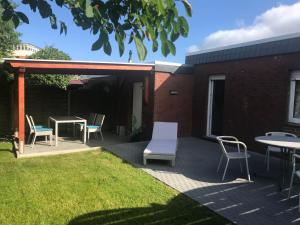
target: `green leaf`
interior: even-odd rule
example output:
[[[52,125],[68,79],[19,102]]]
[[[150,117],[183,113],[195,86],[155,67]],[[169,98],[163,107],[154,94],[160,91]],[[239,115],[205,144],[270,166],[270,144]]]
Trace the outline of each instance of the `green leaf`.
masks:
[[[19,18],[19,19],[23,21],[24,23],[29,24],[29,22],[28,18],[24,13],[20,12],[16,12],[16,14]]]
[[[103,45],[108,42],[108,35],[106,31],[102,30],[100,33],[100,35],[97,41],[93,43],[92,48],[93,51],[101,49]]]
[[[18,27],[20,22],[20,21],[17,15],[14,14],[12,18],[12,20],[14,24],[15,27]]]
[[[190,3],[189,4],[188,0],[181,0],[181,1],[184,5],[187,15],[190,17],[192,16],[192,7]]]
[[[38,8],[40,13],[41,17],[44,18],[50,17],[53,13],[52,12],[51,6],[44,0],[38,0],[37,5]]]
[[[94,16],[94,12],[93,8],[91,4],[91,0],[86,0],[85,3],[85,14],[88,18],[92,18]]]
[[[158,50],[158,42],[155,40],[154,39],[152,46],[152,51],[155,52]]]
[[[48,18],[50,18],[51,28],[53,29],[57,29],[57,23],[56,16],[54,15],[52,15]]]
[[[9,9],[5,9],[7,10],[4,10],[2,14],[2,18],[4,21],[8,21],[8,20],[12,19],[13,15],[14,15],[13,10]]]
[[[184,17],[180,17],[179,16],[178,21],[180,25],[180,32],[182,36],[187,37],[189,30],[189,26],[185,18]]]
[[[161,42],[166,42],[168,39],[166,31],[164,29],[160,32],[160,36]]]
[[[104,51],[106,54],[110,56],[112,51],[112,50],[111,46],[109,42],[105,42],[107,43],[104,43]]]
[[[60,34],[64,33],[66,36],[67,32],[67,27],[65,23],[61,21],[60,22]]]
[[[145,59],[147,54],[147,50],[143,42],[138,36],[134,36],[134,39],[138,55],[139,59],[143,61]]]
[[[179,33],[175,33],[174,30],[171,34],[171,38],[170,38],[172,42],[174,42],[179,38],[180,34]]]
[[[125,50],[124,43],[124,42],[121,36],[121,34],[120,36],[117,32],[115,35],[115,37],[118,43],[119,50],[119,54],[121,57],[124,53],[124,48]]]
[[[64,0],[55,0],[57,5],[61,7],[63,6],[64,2]]]
[[[167,56],[170,52],[169,45],[168,47],[168,42],[162,42],[161,51],[164,57],[168,57]]]
[[[168,40],[167,44],[171,54],[175,56],[176,54],[176,48],[173,42],[169,41]]]

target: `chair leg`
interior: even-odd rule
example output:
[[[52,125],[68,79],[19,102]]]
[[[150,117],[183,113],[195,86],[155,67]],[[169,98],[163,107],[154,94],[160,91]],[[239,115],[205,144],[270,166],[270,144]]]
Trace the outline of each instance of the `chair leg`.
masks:
[[[243,171],[241,159],[239,159],[239,162],[241,173],[243,173]]]
[[[270,151],[267,151],[267,170],[269,173],[270,165]]]
[[[299,195],[299,205],[298,210],[300,213],[300,192]]]
[[[101,140],[103,141],[104,140],[101,128],[100,130]]]
[[[248,160],[249,159],[245,158],[246,163],[246,167],[248,180],[250,182],[251,181],[249,169]]]
[[[36,135],[35,133],[32,141],[31,146],[33,149],[36,139]]]
[[[87,131],[87,139],[89,142],[90,135],[89,131],[88,133]]]
[[[222,179],[222,181],[224,181],[227,169],[229,161],[228,157],[227,159],[226,166],[225,167]]]
[[[45,136],[45,142],[49,141],[47,140],[47,136]]]
[[[28,136],[27,141],[28,145],[30,142],[30,138],[32,134],[31,132]]]
[[[289,189],[288,198],[290,198],[291,194],[292,187],[293,183],[294,175],[294,170],[293,173],[291,177]]]
[[[51,146],[52,146],[52,142],[53,136],[51,134],[49,137],[50,141],[49,139],[50,145]]]
[[[220,158],[219,163],[217,169],[217,173],[218,173],[223,159],[223,153]]]

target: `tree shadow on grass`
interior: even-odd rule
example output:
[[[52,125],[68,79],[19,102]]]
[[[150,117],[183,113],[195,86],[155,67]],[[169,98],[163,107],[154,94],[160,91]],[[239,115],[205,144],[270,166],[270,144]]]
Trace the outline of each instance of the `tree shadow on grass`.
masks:
[[[68,225],[106,225],[110,224],[119,225],[137,225],[152,224],[165,225],[170,224],[179,225],[188,224],[217,225],[230,224],[232,223],[211,211],[207,208],[198,204],[194,201],[182,194],[181,194],[170,200],[166,205],[156,204],[152,204],[148,207],[128,208],[98,211],[81,215],[71,220]]]

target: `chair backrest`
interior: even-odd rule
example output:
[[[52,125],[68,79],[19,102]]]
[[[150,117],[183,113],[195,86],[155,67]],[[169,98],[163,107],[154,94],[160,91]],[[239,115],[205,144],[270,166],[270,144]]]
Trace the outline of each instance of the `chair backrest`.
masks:
[[[102,127],[102,126],[104,122],[105,116],[104,114],[97,114],[95,121],[95,125]]]
[[[298,137],[294,134],[285,132],[268,132],[264,135],[269,136],[280,136],[293,137],[297,138]]]
[[[90,113],[87,121],[87,124],[94,125],[95,123],[95,122],[97,115],[96,113]]]
[[[34,121],[32,116],[30,116],[30,120],[32,125],[32,129],[36,132],[36,129]]]
[[[154,122],[152,137],[153,140],[177,140],[177,136],[178,124],[177,122]]]
[[[218,136],[216,138],[219,143],[221,149],[224,154],[227,155],[228,152],[236,151],[236,149],[239,153],[240,151],[239,141],[236,137],[232,136]]]
[[[25,116],[31,132],[32,130],[33,132],[33,127],[30,120],[29,116],[26,114]]]

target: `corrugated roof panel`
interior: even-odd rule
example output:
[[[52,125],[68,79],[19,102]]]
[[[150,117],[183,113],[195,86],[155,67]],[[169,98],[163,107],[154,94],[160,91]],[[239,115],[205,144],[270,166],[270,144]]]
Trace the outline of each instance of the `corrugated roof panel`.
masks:
[[[276,55],[300,52],[300,36],[296,36],[295,36],[284,39],[273,40],[269,42],[256,43],[247,45],[236,47],[218,50],[214,51],[202,52],[198,54],[190,55],[186,56],[186,64],[204,64],[209,63],[226,61],[233,60],[238,60],[257,57]]]

